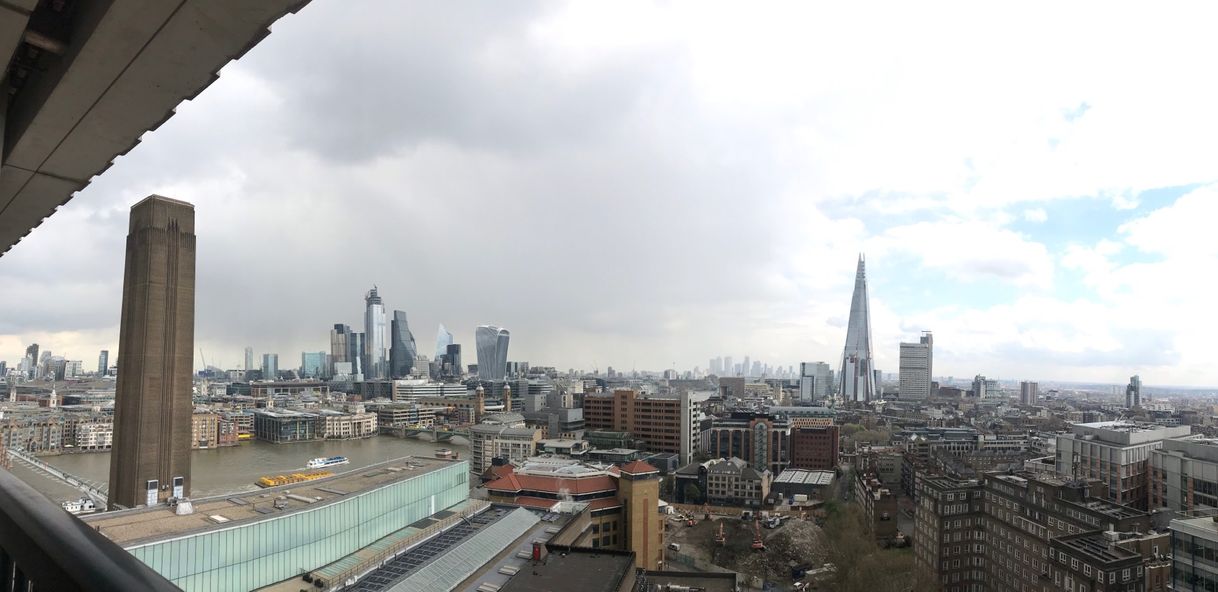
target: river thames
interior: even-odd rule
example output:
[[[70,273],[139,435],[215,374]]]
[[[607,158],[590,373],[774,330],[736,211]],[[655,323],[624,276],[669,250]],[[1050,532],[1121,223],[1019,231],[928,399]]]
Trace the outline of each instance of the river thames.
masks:
[[[262,476],[302,470],[307,461],[315,457],[344,456],[350,458],[350,464],[333,467],[334,472],[342,472],[409,455],[433,458],[438,447],[451,449],[463,459],[468,457],[469,447],[467,441],[460,437],[438,444],[426,439],[377,436],[369,439],[318,441],[284,444],[274,444],[257,440],[230,447],[192,451],[192,497],[198,498],[256,490],[255,480]],[[39,457],[45,462],[74,475],[99,483],[109,480],[110,452],[69,454]],[[11,471],[56,502],[79,499],[83,493],[64,482],[35,471],[15,460]]]

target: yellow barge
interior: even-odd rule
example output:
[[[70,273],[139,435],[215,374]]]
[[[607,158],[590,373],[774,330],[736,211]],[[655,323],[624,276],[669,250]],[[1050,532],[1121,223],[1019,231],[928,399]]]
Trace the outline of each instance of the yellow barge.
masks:
[[[298,472],[285,475],[269,476],[264,476],[260,478],[255,482],[258,486],[266,488],[315,480],[331,476],[335,473],[325,470],[317,470],[319,471]]]

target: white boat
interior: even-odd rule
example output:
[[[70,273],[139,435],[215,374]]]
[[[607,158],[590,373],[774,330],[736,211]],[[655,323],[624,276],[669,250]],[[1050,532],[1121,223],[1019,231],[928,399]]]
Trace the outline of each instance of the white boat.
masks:
[[[336,456],[332,457],[320,457],[312,459],[306,463],[306,468],[312,469],[344,464],[349,463],[349,459],[344,456]]]
[[[81,499],[65,501],[60,506],[71,514],[79,514],[92,513],[96,511],[96,506],[93,500],[88,498],[79,498]]]

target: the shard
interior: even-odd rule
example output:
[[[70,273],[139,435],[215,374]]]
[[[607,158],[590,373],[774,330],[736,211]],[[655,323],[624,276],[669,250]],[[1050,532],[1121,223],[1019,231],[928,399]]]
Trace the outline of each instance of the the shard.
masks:
[[[846,339],[839,376],[839,392],[845,401],[869,402],[878,398],[875,372],[873,360],[868,294],[865,271],[865,258],[860,254],[857,266],[856,276],[849,317]]]

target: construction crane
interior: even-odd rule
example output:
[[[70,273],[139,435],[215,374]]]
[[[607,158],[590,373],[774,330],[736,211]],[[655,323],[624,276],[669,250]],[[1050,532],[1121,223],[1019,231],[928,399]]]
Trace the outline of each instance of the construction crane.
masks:
[[[764,552],[766,549],[762,536],[759,519],[755,518],[754,521],[754,532],[755,530],[754,539],[752,545],[752,549],[755,551],[760,551]]]
[[[710,520],[711,518],[709,510],[709,506],[705,502],[703,506],[704,520]]]
[[[726,536],[724,530],[724,525],[721,520],[718,532],[714,536],[714,541],[721,546],[725,546],[726,540]]]

